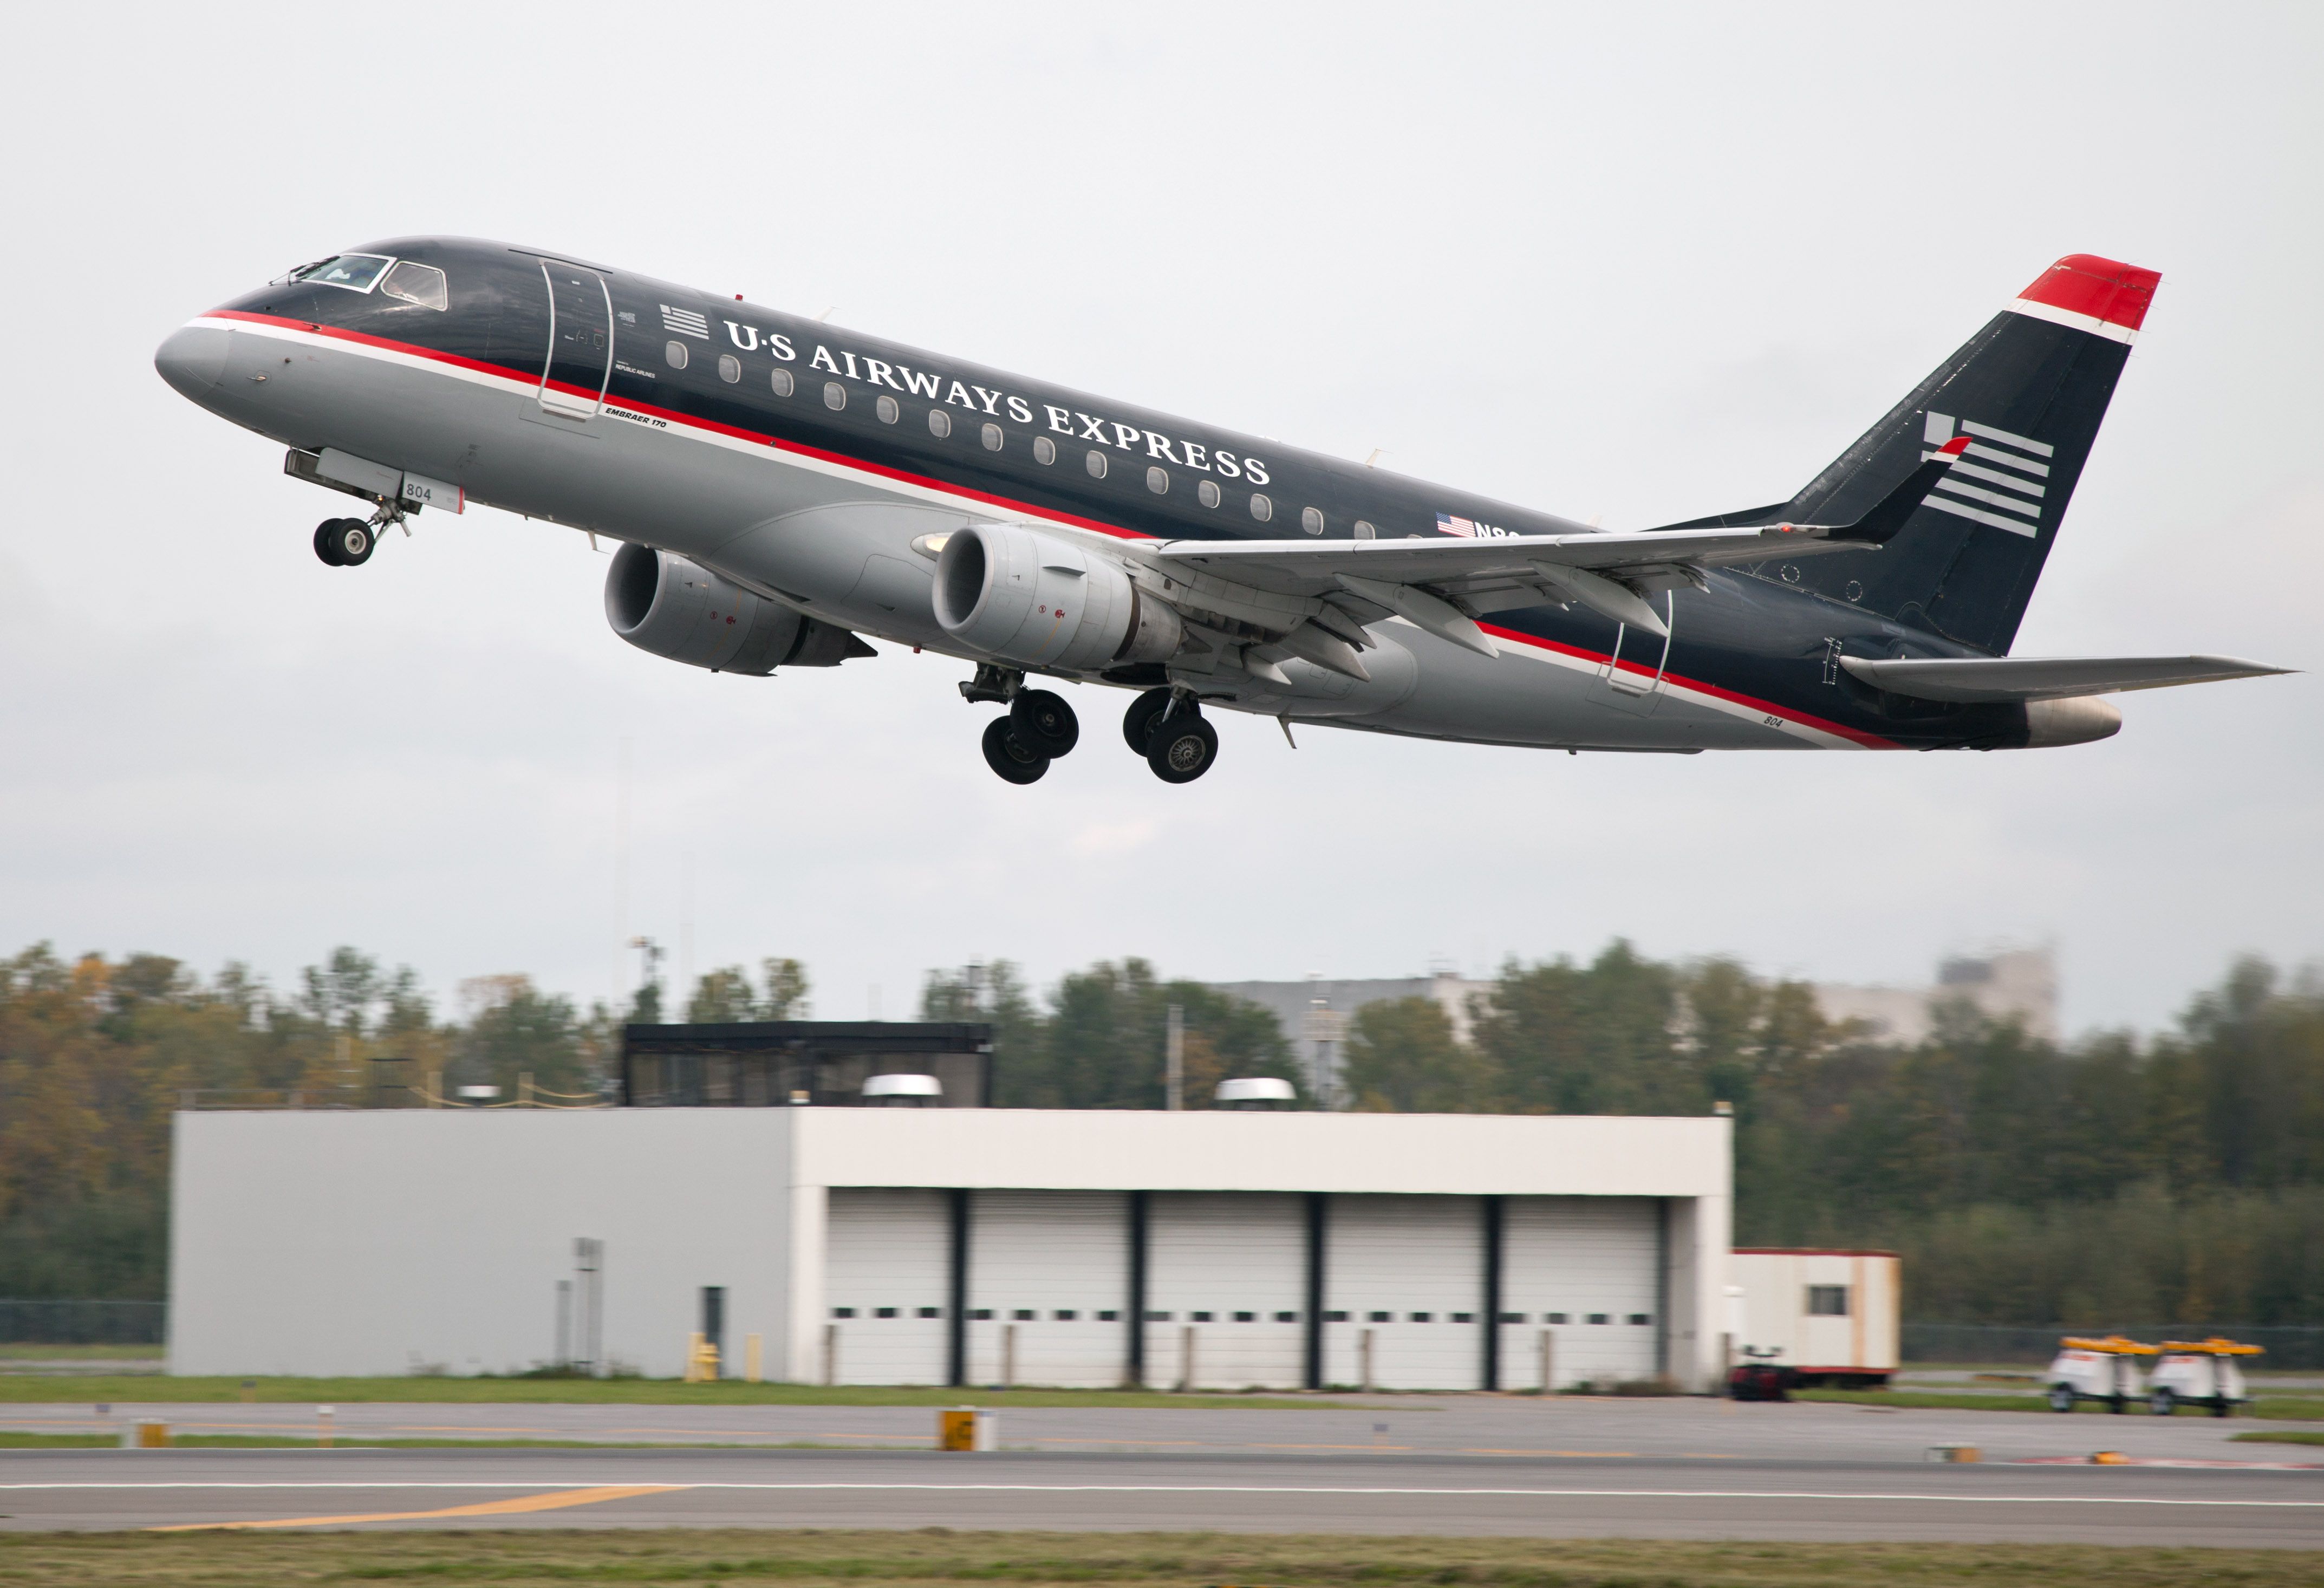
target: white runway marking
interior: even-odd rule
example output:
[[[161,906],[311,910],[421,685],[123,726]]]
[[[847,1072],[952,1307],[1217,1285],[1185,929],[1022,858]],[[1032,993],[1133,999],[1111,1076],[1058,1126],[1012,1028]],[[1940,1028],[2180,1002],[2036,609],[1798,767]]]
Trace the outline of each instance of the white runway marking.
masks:
[[[2196,1499],[2083,1495],[2066,1496],[1833,1491],[1554,1489],[1268,1485],[785,1482],[674,1482],[664,1479],[639,1486],[673,1490],[809,1492],[1057,1493],[1401,1497],[1877,1501],[1955,1504],[2154,1506],[2199,1508],[2324,1509],[2324,1500]],[[600,1482],[189,1482],[0,1483],[0,1491],[180,1490],[510,1490],[556,1491],[619,1486],[635,1480]]]

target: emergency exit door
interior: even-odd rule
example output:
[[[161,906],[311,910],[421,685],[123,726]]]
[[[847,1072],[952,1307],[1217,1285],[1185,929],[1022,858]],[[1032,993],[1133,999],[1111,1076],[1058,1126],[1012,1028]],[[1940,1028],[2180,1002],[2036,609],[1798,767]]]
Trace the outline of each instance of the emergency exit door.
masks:
[[[546,260],[542,266],[550,299],[550,332],[544,379],[538,396],[541,406],[550,411],[585,419],[598,412],[608,383],[613,353],[613,320],[609,290],[600,274],[586,268]]]

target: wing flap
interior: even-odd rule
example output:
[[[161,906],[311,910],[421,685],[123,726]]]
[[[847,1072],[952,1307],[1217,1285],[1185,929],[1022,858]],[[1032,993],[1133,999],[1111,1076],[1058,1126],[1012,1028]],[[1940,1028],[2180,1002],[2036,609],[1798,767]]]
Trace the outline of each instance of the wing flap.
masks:
[[[2286,673],[2294,670],[2234,658],[2213,656],[2142,658],[2066,658],[1869,659],[1843,656],[1840,664],[1852,676],[1886,691],[1918,698],[1952,702],[2030,702]]]

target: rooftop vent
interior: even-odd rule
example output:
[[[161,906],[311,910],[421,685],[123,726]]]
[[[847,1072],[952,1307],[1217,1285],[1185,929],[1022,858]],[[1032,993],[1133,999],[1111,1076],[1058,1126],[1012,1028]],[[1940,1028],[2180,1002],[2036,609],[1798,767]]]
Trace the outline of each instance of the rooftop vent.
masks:
[[[862,1085],[862,1094],[866,1104],[877,1106],[940,1106],[942,1087],[937,1076],[922,1074],[886,1074],[869,1076]]]
[[[1215,1102],[1221,1108],[1256,1109],[1290,1108],[1296,1102],[1296,1090],[1289,1081],[1274,1077],[1248,1077],[1224,1080],[1216,1088]]]

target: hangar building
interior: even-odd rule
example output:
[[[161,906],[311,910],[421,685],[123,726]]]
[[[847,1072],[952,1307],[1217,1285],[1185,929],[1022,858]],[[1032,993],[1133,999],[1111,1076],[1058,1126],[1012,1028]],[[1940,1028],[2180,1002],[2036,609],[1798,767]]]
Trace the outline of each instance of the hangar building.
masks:
[[[742,1372],[755,1335],[768,1379],[855,1383],[1522,1389],[1668,1374],[1684,1388],[1711,1388],[1720,1370],[1730,1224],[1730,1119],[776,1106],[623,1108],[571,1111],[420,1109],[181,1113],[175,1117],[169,1359],[173,1373],[337,1375],[506,1372],[573,1358],[674,1377],[697,1329],[720,1337],[728,1372]]]

